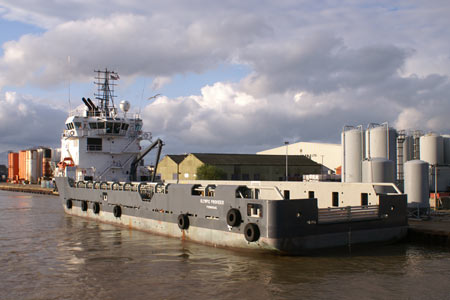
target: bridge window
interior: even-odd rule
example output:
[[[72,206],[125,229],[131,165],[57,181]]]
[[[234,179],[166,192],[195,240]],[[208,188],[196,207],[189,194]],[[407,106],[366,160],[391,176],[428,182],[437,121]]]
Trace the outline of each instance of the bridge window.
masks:
[[[97,129],[97,123],[93,122],[92,122],[90,123],[89,124],[90,128],[93,129]]]
[[[113,132],[113,123],[110,122],[106,122],[106,133],[108,134],[112,134]]]
[[[125,131],[127,131],[129,126],[130,125],[126,123],[122,123],[122,125],[121,129]]]
[[[97,128],[100,129],[105,129],[105,122],[100,122],[97,124]]]
[[[114,134],[118,134],[120,133],[121,123],[114,123]]]

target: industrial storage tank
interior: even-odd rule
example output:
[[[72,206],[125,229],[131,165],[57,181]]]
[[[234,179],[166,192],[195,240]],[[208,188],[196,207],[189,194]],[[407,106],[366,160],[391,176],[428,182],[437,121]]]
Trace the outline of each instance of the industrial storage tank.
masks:
[[[444,149],[444,162],[446,165],[450,165],[450,135],[442,135],[443,139]]]
[[[386,124],[380,125],[375,125],[371,124],[366,131],[366,150],[365,157],[369,159],[371,158],[380,157],[386,158],[395,162],[396,160],[396,149],[397,147],[396,142],[397,134],[395,129],[391,128]]]
[[[373,182],[380,183],[395,183],[395,173],[394,162],[385,158],[373,158],[371,159],[367,159],[362,162],[362,182],[366,182],[369,183]]]
[[[413,136],[406,136],[403,145],[403,162],[406,163],[406,162],[414,159],[414,140]]]
[[[341,136],[342,146],[342,173],[341,182],[361,182],[362,178],[362,169],[361,165],[363,154],[363,134],[362,127],[358,128],[345,126],[342,132]]]
[[[43,149],[42,168],[42,176],[46,178],[52,177],[52,173],[51,162],[51,158],[52,150],[50,149],[45,148]]]
[[[380,125],[378,124],[369,124],[369,125],[366,131],[365,144],[366,147],[365,158],[369,159],[374,158],[385,158],[394,162],[394,178],[398,177],[397,176],[397,133],[395,129],[388,126],[388,123],[384,123]]]
[[[61,161],[61,148],[56,148],[58,149],[51,149],[51,161],[57,163]]]
[[[419,160],[413,160],[405,163],[404,166],[405,175],[404,186],[404,192],[407,196],[408,208],[430,208],[429,199],[429,178],[428,174],[429,170],[429,163]]]
[[[37,151],[35,150],[27,150],[26,153],[26,173],[25,180],[26,180],[30,183],[36,183],[37,181],[38,176],[37,157]]]
[[[414,140],[413,136],[409,135],[403,130],[398,132],[397,139],[397,181],[402,182],[404,178],[404,172],[403,167],[404,163],[410,160],[414,160]]]
[[[430,168],[429,174],[430,182],[430,191],[434,192],[437,187],[437,192],[449,192],[450,190],[450,166],[432,166],[434,167]],[[436,183],[436,179],[437,177],[437,181]]]
[[[444,151],[443,140],[442,136],[433,133],[429,133],[420,137],[420,160],[424,161],[432,165],[440,165],[444,163]]]

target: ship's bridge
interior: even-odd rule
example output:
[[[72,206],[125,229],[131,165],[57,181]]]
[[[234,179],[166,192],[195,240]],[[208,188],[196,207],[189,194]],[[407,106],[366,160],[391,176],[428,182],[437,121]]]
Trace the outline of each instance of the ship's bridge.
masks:
[[[69,137],[75,136],[79,137],[86,136],[125,136],[136,137],[141,133],[142,125],[142,120],[138,118],[134,119],[118,118],[100,118],[88,117],[90,118],[74,116],[68,118],[65,125],[64,136]]]

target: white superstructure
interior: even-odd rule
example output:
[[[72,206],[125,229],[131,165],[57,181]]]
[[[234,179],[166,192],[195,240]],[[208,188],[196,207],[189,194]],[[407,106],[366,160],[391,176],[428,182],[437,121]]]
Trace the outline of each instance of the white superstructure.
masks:
[[[96,82],[99,91],[95,95],[99,105],[95,105],[89,98],[83,98],[84,105],[77,108],[69,113],[62,136],[61,145],[61,161],[58,165],[61,172],[76,180],[115,181],[130,181],[137,169],[141,153],[140,140],[151,140],[151,134],[142,132],[142,121],[139,116],[127,117],[127,112],[131,105],[126,101],[121,102],[122,113],[118,112],[114,104],[114,81],[119,78],[117,73],[106,70],[97,72]]]

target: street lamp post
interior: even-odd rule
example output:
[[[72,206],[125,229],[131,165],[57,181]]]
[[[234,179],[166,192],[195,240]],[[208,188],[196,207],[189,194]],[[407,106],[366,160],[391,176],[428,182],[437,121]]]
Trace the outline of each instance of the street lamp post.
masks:
[[[286,175],[285,180],[288,181],[288,148],[289,142],[287,141],[285,141],[286,149]]]
[[[324,171],[323,166],[323,161],[324,155],[321,155],[321,159],[322,157],[321,162],[321,173],[322,175]]]

